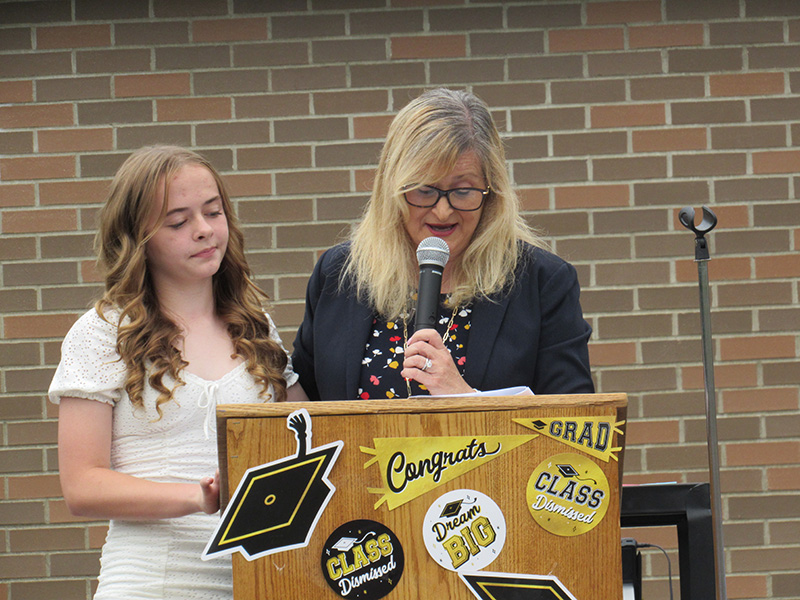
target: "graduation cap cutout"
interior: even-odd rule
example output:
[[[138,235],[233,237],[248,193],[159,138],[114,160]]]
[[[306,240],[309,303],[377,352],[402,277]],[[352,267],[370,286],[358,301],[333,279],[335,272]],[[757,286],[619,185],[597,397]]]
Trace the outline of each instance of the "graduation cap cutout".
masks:
[[[573,466],[569,464],[557,464],[557,468],[563,477],[575,477],[579,474]]]
[[[358,538],[345,536],[340,538],[337,542],[332,545],[331,547],[342,552],[349,551],[355,544],[363,542],[366,537],[371,535],[375,536],[375,532],[369,531],[359,540]]]
[[[574,596],[565,588],[558,578],[554,576],[519,574],[482,572],[474,573],[459,573],[462,580],[479,600],[576,600]]]
[[[597,486],[597,481],[592,478],[582,478],[578,477],[579,473],[572,465],[568,464],[556,464],[557,468],[561,475],[567,478],[574,477],[580,481],[584,481],[588,480],[593,482]]]
[[[463,499],[451,502],[445,505],[440,515],[440,518],[446,518],[455,516],[460,512],[460,508],[463,501]]]
[[[444,506],[440,515],[440,518],[445,518],[454,517],[458,515],[463,504],[476,504],[476,499],[466,495],[465,497],[448,503]]]
[[[297,455],[248,469],[241,480],[202,556],[204,560],[239,551],[249,560],[282,551],[307,546],[318,521],[335,489],[327,478],[344,444],[341,440],[311,450],[311,419],[306,409],[301,409],[290,414],[287,419],[287,427],[295,431],[297,442]]]
[[[531,422],[531,426],[532,424],[536,430],[540,430],[544,429],[547,425],[547,423],[539,419],[538,419]]]

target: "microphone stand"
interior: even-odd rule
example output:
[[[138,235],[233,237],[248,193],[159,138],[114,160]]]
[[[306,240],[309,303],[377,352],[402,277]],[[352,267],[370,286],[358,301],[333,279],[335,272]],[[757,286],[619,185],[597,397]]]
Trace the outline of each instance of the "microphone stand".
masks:
[[[716,417],[716,396],[714,380],[714,369],[710,319],[709,286],[707,264],[710,259],[708,243],[704,236],[717,225],[717,217],[707,206],[703,206],[703,218],[699,226],[694,224],[695,212],[691,207],[684,207],[679,214],[679,219],[682,225],[695,233],[695,260],[698,270],[702,336],[707,438],[709,461],[714,541],[717,600],[726,600],[725,560],[723,538],[720,484],[720,475]]]

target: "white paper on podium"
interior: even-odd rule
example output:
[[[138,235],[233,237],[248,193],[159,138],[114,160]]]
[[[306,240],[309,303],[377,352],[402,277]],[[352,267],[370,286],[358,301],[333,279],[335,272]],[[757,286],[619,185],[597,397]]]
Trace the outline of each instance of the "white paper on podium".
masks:
[[[410,399],[429,399],[446,398],[469,397],[514,396],[524,396],[535,395],[528,386],[516,386],[507,388],[485,391],[480,391],[476,390],[467,393],[430,396],[419,395],[410,397]]]
[[[623,583],[623,600],[635,600],[635,592],[633,584]]]

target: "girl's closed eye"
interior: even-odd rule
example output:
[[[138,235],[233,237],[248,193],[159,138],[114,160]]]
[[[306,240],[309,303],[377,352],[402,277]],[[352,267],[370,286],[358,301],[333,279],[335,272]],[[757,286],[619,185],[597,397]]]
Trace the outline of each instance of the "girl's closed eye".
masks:
[[[173,229],[179,229],[186,223],[186,219],[176,223],[169,224],[168,227],[172,228]]]

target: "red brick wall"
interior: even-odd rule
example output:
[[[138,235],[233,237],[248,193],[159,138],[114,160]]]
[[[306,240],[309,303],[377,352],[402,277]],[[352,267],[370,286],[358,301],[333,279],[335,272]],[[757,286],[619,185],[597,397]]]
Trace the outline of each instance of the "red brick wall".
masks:
[[[706,481],[707,477],[697,282],[692,236],[676,220],[681,206],[709,204],[721,220],[711,239],[710,272],[715,346],[729,598],[800,598],[800,422],[798,388],[800,381],[800,200],[800,3],[791,0],[471,1],[396,0],[322,1],[33,0],[0,3],[0,363],[0,525],[0,599],[89,598],[105,525],[70,518],[58,491],[55,408],[43,397],[59,355],[60,338],[98,291],[91,250],[94,216],[110,177],[128,152],[146,143],[172,141],[206,153],[226,176],[246,229],[251,264],[274,300],[274,314],[289,345],[302,314],[304,284],[319,251],[333,244],[361,212],[387,122],[408,99],[430,85],[468,86],[490,104],[507,139],[510,168],[531,222],[545,229],[557,252],[577,265],[583,287],[583,306],[595,330],[591,350],[599,392],[628,392],[630,402],[625,481]],[[646,553],[647,598],[666,598],[666,565],[659,553]],[[637,539],[667,545],[676,563],[673,533],[636,531]]]

